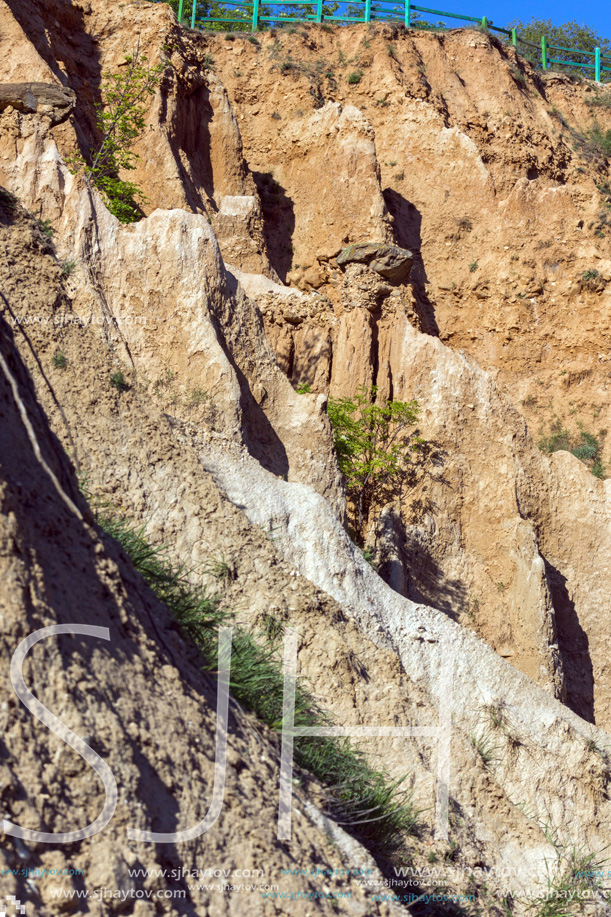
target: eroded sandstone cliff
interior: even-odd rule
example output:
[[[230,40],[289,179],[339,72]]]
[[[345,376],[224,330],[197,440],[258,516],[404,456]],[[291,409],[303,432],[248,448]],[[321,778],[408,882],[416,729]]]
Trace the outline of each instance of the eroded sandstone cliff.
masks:
[[[593,84],[539,75],[488,36],[469,31],[430,36],[385,28],[327,31],[314,27],[257,36],[203,36],[181,29],[163,3],[2,3],[1,83],[43,82],[45,105],[8,104],[0,113],[0,180],[19,200],[3,199],[3,347],[57,475],[87,517],[62,447],[94,491],[146,526],[149,536],[209,582],[211,557],[223,560],[223,598],[245,625],[259,629],[268,617],[301,630],[299,665],[322,703],[341,723],[438,723],[443,655],[452,646],[455,667],[449,846],[433,838],[432,817],[407,845],[417,864],[429,854],[528,870],[544,882],[544,864],[572,846],[598,852],[606,843],[608,811],[607,729],[611,720],[606,600],[610,590],[608,486],[568,453],[545,456],[535,442],[554,412],[605,410],[604,336],[608,261],[596,217],[607,163],[587,158],[573,132],[588,129]],[[137,687],[118,714],[99,712],[110,734],[101,754],[119,760],[125,730],[135,755],[123,764],[123,788],[157,765],[140,761],[168,706],[189,704],[189,725],[206,736],[204,757],[188,763],[210,787],[213,713],[193,666],[169,667],[150,723],[135,708],[156,701],[146,688],[169,646],[176,660],[186,654],[164,616],[125,561],[83,521],[66,516],[34,458],[8,388],[4,469],[23,464],[27,487],[6,470],[7,581],[22,583],[11,597],[5,657],[29,625],[30,600],[43,623],[67,620],[63,598],[73,575],[75,602],[94,601],[88,620],[117,620],[117,639],[135,646],[132,670],[93,651],[102,684],[112,698],[127,681]],[[419,400],[422,433],[436,456],[401,503],[373,508],[368,533],[387,584],[365,562],[343,528],[344,498],[325,410],[326,395],[346,395],[374,382],[383,396]],[[151,200],[145,220],[125,227],[108,212],[98,194],[66,169],[62,157],[95,141],[94,112],[104,70],[118,67],[136,41],[164,70],[134,176]],[[273,741],[266,737],[265,769],[237,733],[232,746],[236,770],[252,758],[245,781],[266,787],[214,836],[219,857],[263,850],[278,869],[286,862],[273,837],[269,798],[277,787]],[[84,845],[78,860],[91,869],[113,851],[121,876],[132,862],[155,863],[155,852],[122,845],[122,829],[133,816],[149,826],[175,809],[166,796],[188,754],[183,734],[168,739],[164,796],[143,780],[140,811],[125,810],[100,850]],[[408,774],[417,801],[425,810],[434,808],[437,753],[429,739],[358,740],[396,778]],[[391,283],[363,264],[337,265],[336,257],[347,243],[391,241],[415,253],[410,279]],[[63,824],[64,804],[34,798],[25,786],[10,812],[35,824]],[[47,745],[13,708],[8,724],[28,756],[24,772],[37,781]],[[335,859],[313,824],[304,820],[294,856]],[[70,668],[62,692],[90,677],[90,663],[63,651],[48,662]],[[202,897],[193,913],[230,913],[245,906]],[[195,788],[181,782],[178,820],[191,817]],[[27,521],[35,489],[43,493],[47,512]],[[51,893],[42,885],[31,913],[47,913]],[[530,394],[538,384],[551,402],[540,414]],[[55,228],[51,243],[22,208]],[[34,561],[31,584],[20,560],[28,544]],[[497,904],[479,887],[484,914],[497,914]],[[372,896],[352,902],[353,912],[372,913]],[[103,597],[88,599],[88,583],[100,580]],[[598,280],[586,287],[582,275],[595,264]],[[38,594],[39,575],[58,593]],[[494,745],[487,761],[481,751],[482,736]],[[364,74],[357,84],[345,79],[355,66]],[[314,393],[297,395],[298,382],[308,382]],[[57,529],[67,545],[49,549]],[[74,572],[70,542],[81,545]],[[126,387],[109,384],[120,369]],[[61,687],[48,685],[50,707]],[[82,703],[83,732],[91,709]],[[263,842],[254,820],[267,824]]]

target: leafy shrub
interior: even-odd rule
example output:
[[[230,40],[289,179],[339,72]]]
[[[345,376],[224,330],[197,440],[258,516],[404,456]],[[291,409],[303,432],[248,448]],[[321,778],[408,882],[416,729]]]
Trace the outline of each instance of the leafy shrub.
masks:
[[[352,85],[357,84],[362,80],[363,72],[359,70],[349,74],[347,79],[348,83]]]
[[[133,170],[138,156],[131,148],[146,130],[146,100],[154,94],[164,68],[163,63],[152,68],[137,46],[134,54],[124,54],[125,67],[120,71],[104,73],[103,86],[103,103],[96,105],[97,125],[101,138],[97,148],[90,150],[86,157],[79,152],[66,159],[68,166],[73,172],[83,172],[87,181],[96,187],[101,193],[109,210],[123,223],[135,222],[142,218],[140,206],[148,200],[134,183],[119,178],[120,170]]]
[[[358,541],[361,537],[365,510],[381,492],[400,490],[411,468],[412,453],[420,447],[421,441],[413,430],[419,418],[419,406],[417,401],[405,402],[395,401],[377,402],[377,388],[362,386],[354,398],[329,399],[327,409],[332,426],[338,462],[346,483],[348,494],[353,502],[352,516]]]
[[[50,239],[52,238],[55,233],[55,229],[53,228],[49,219],[42,220],[41,218],[37,218],[36,223],[37,227],[43,235]]]

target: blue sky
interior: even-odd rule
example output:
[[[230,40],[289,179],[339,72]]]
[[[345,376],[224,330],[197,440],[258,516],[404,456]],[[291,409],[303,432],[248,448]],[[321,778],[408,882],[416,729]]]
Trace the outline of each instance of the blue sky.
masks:
[[[503,27],[510,21],[517,18],[528,21],[534,17],[541,19],[551,19],[555,23],[561,24],[573,20],[587,24],[593,28],[600,34],[611,39],[611,8],[609,4],[600,0],[588,3],[577,3],[566,0],[495,0],[444,0],[439,7],[437,1],[433,3],[413,0],[418,5],[477,16],[485,15],[499,27]]]

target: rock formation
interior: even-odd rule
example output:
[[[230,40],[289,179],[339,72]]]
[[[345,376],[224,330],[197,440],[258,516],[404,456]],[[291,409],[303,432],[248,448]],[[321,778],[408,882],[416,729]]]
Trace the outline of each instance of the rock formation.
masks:
[[[258,866],[286,892],[303,893],[290,907],[305,916],[320,885],[306,875],[282,877],[282,869],[374,865],[371,855],[325,813],[326,790],[304,773],[290,846],[276,839],[279,738],[234,703],[231,709],[226,813],[203,839],[167,848],[126,839],[128,826],[160,832],[201,820],[212,794],[216,689],[200,660],[119,546],[97,528],[76,482],[77,469],[92,499],[108,501],[221,601],[257,639],[266,627],[299,629],[299,669],[323,709],[341,724],[428,727],[444,722],[449,658],[454,671],[448,842],[433,834],[439,751],[430,736],[353,739],[391,778],[405,778],[422,813],[420,835],[403,838],[402,854],[418,866],[438,860],[498,870],[487,879],[452,876],[453,891],[476,890],[482,914],[498,915],[502,893],[545,890],[546,862],[565,868],[571,849],[598,854],[608,840],[608,734],[611,712],[607,597],[610,593],[608,484],[567,451],[547,455],[536,445],[557,421],[600,437],[605,464],[607,305],[611,267],[604,228],[605,163],[590,143],[591,111],[607,118],[598,86],[536,71],[498,40],[473,31],[427,34],[377,25],[330,30],[311,25],[259,34],[200,34],[180,27],[168,4],[1,0],[0,13],[0,338],[0,489],[5,817],[37,830],[60,831],[95,819],[105,799],[84,761],[18,707],[9,682],[9,662],[19,641],[38,627],[72,621],[110,627],[108,649],[84,637],[40,643],[26,668],[26,683],[111,766],[119,785],[119,805],[110,827],[71,852],[5,839],[6,868],[83,868],[85,877],[0,875],[0,892],[24,899],[27,916],[56,914],[56,892],[108,886],[136,894],[133,869]],[[326,409],[327,399],[351,395],[376,385],[379,399],[418,400],[427,458],[399,498],[371,508],[366,527],[376,573],[346,532],[345,497]],[[142,221],[124,226],[111,214],[97,190],[65,166],[70,154],[96,144],[95,106],[100,104],[105,71],[117,69],[135,45],[163,70],[132,177],[149,198]],[[190,903],[136,901],[133,914],[285,913],[282,901],[180,886],[150,874],[141,889],[184,891]],[[406,912],[355,884],[352,900],[333,902],[345,914]],[[66,912],[107,914],[105,904],[64,899]],[[363,72],[357,83],[347,81],[349,61]],[[335,874],[327,890],[347,890]]]

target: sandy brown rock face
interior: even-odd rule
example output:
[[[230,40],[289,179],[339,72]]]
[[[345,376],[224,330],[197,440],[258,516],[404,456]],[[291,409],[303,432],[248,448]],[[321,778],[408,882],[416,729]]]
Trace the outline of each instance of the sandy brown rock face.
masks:
[[[421,312],[426,315],[428,332],[439,334],[453,349],[469,352],[506,387],[538,436],[547,432],[558,414],[577,433],[577,420],[594,433],[609,427],[606,358],[608,327],[608,295],[582,288],[583,274],[596,269],[606,285],[611,277],[610,252],[604,222],[608,169],[603,156],[586,140],[596,117],[604,131],[610,126],[606,107],[591,107],[599,91],[595,84],[574,82],[564,74],[537,75],[513,50],[483,35],[463,30],[435,36],[378,25],[371,28],[356,26],[329,33],[304,25],[295,35],[262,36],[259,49],[242,41],[240,78],[233,73],[231,55],[220,54],[221,41],[209,35],[206,39],[241,126],[246,160],[256,173],[285,169],[288,141],[300,124],[332,104],[355,106],[374,131],[381,190],[392,224],[393,242],[416,253],[412,274]],[[340,220],[343,206],[337,177],[329,190],[325,154],[319,157],[320,176],[304,184],[290,174],[281,186],[292,203],[295,241],[306,225],[315,232],[323,187]],[[366,220],[379,197],[364,188],[356,226]],[[356,67],[364,74],[356,85],[346,80]],[[325,239],[322,232],[310,249],[315,255]],[[349,182],[350,166],[340,164]]]
[[[303,798],[289,848],[276,840],[276,802],[270,788],[278,783],[277,746],[245,717],[230,715],[225,806],[214,828],[188,844],[161,846],[128,839],[128,829],[163,831],[187,830],[202,820],[211,801],[215,762],[216,694],[214,680],[201,675],[201,659],[181,640],[167,612],[132,568],[118,545],[92,526],[71,465],[50,427],[14,338],[38,367],[22,330],[10,320],[18,290],[20,308],[52,315],[57,304],[69,308],[48,242],[16,206],[7,208],[3,197],[1,227],[3,309],[0,325],[0,510],[1,633],[0,637],[3,752],[3,817],[27,829],[49,832],[71,831],[94,822],[106,800],[103,786],[82,758],[38,722],[15,698],[9,679],[10,660],[20,641],[41,627],[60,624],[93,625],[109,629],[109,643],[89,636],[46,638],[31,651],[24,669],[25,681],[43,703],[102,756],[117,780],[119,800],[112,820],[102,832],[71,846],[49,845],[3,836],[0,896],[15,895],[23,904],[26,917],[54,917],[59,913],[88,913],[97,917],[111,913],[131,910],[138,916],[154,913],[139,906],[159,893],[169,917],[189,912],[203,917],[220,906],[224,913],[236,913],[234,901],[198,886],[197,871],[209,862],[227,869],[261,869],[270,884],[284,885],[282,869],[290,869],[294,859],[335,870],[345,868],[339,849],[346,842],[346,864],[374,862],[339,829],[316,827],[316,809]],[[77,435],[79,450],[93,442],[86,425],[106,416],[118,472],[137,476],[140,468],[162,477],[173,449],[157,450],[164,415],[121,399],[105,381],[114,361],[98,335],[83,326],[45,331],[38,321],[32,330],[46,373],[54,374],[50,356],[59,343],[69,356],[58,390],[75,374],[70,422],[90,398],[87,419]],[[295,902],[295,913],[306,914],[318,886],[305,876],[292,876],[287,892],[302,891],[303,903]],[[122,468],[120,454],[138,428],[147,449]],[[354,902],[369,913],[372,905],[355,885],[349,909],[339,902],[339,912],[354,914]],[[104,434],[97,425],[96,464],[103,477]],[[240,908],[260,909],[259,881],[250,898],[240,897]],[[67,897],[74,891],[89,894],[87,903]],[[268,902],[265,914],[281,913],[274,901]],[[38,374],[48,397],[50,387]],[[327,831],[339,831],[331,843]],[[333,872],[326,884],[336,886]],[[50,396],[51,414],[58,408]],[[65,436],[64,419],[56,415]]]

